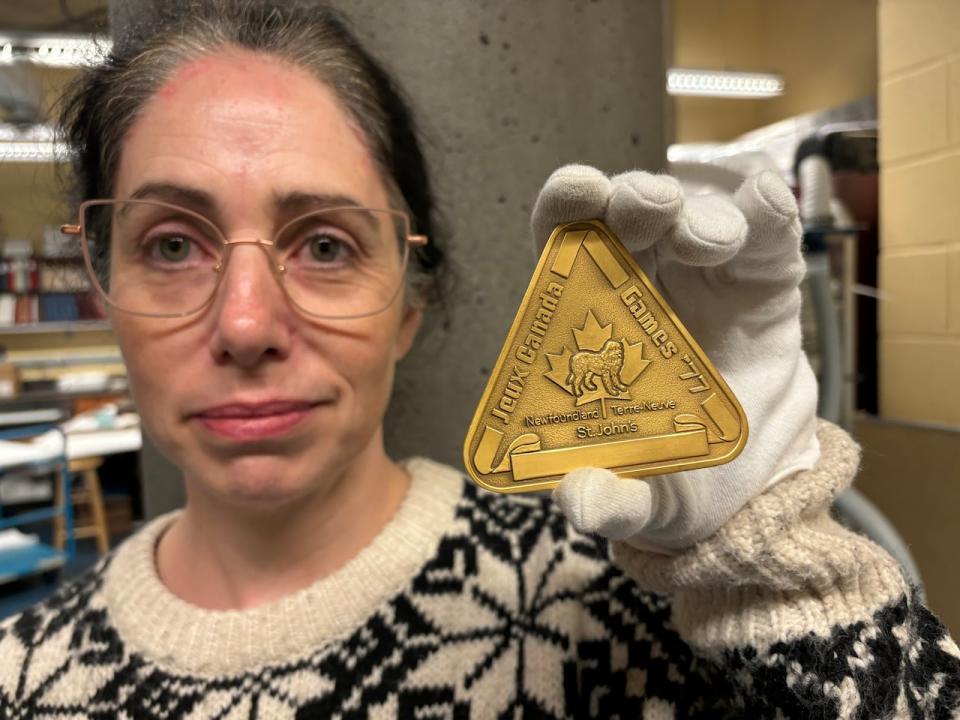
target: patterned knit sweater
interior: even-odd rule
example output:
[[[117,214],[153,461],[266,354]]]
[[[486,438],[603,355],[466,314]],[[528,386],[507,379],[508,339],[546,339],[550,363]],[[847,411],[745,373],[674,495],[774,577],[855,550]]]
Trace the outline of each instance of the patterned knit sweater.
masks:
[[[858,463],[858,449],[843,431],[823,423],[819,435],[824,454],[818,468],[781,482],[750,503],[714,536],[678,556],[648,554],[576,534],[546,497],[502,497],[480,492],[452,469],[422,459],[407,462],[413,485],[396,516],[368,547],[338,572],[274,604],[243,611],[207,611],[188,605],[164,589],[154,567],[154,545],[174,516],[159,517],[79,580],[61,589],[52,599],[0,625],[0,718],[451,718],[806,718],[956,718],[960,712],[960,652],[938,620],[913,597],[893,560],[874,544],[841,528],[826,515],[830,501],[849,483]]]

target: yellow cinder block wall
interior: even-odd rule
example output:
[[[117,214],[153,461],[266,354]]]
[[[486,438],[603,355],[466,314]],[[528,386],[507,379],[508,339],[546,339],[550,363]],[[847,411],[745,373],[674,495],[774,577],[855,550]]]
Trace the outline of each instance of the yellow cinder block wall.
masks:
[[[839,106],[875,93],[877,81],[876,52],[876,0],[671,0],[673,34],[671,64],[676,67],[777,72],[783,76],[787,91],[780,97],[760,100],[681,97],[675,98],[676,142],[727,141],[747,131],[800,114]]]
[[[881,190],[880,287],[884,297],[880,306],[880,412],[885,417],[960,427],[960,2],[956,0],[880,0],[878,24]]]

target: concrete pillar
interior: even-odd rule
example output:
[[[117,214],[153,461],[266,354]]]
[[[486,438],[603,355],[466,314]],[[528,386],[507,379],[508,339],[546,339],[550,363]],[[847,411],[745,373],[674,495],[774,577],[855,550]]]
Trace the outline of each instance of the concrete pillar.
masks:
[[[459,466],[463,436],[535,264],[528,227],[530,209],[540,186],[553,169],[570,162],[590,163],[611,173],[636,168],[657,170],[664,166],[666,101],[664,94],[664,12],[662,0],[466,0],[438,2],[434,0],[340,0],[337,4],[353,19],[356,32],[395,74],[413,102],[423,130],[456,278],[446,314],[440,314],[398,371],[396,393],[386,420],[387,444],[392,456],[424,455]],[[149,0],[113,0],[111,7],[115,35],[143,19]],[[167,482],[170,475],[144,462],[147,484]]]

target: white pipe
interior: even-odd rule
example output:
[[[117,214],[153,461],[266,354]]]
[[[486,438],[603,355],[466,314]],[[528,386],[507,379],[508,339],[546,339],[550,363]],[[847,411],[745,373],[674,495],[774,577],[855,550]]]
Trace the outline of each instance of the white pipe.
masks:
[[[830,226],[833,224],[830,203],[832,195],[832,185],[831,168],[827,159],[821,155],[809,155],[800,162],[798,170],[798,182],[800,189],[800,197],[799,206],[802,223],[805,228]]]

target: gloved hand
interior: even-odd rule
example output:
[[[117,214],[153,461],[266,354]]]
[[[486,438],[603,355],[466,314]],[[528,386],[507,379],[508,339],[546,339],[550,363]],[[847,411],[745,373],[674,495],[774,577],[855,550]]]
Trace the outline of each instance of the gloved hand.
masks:
[[[724,465],[638,479],[622,479],[605,469],[583,468],[567,474],[553,495],[572,524],[582,532],[599,534],[643,549],[669,552],[690,546],[714,533],[748,501],[784,477],[814,466],[821,452],[816,436],[817,383],[801,347],[799,284],[806,268],[800,250],[801,229],[795,197],[774,172],[764,172],[745,181],[732,198],[717,195],[685,197],[679,183],[669,176],[634,171],[610,178],[590,167],[573,165],[556,170],[542,189],[533,210],[532,232],[540,250],[556,224],[582,219],[602,219],[631,252],[732,389],[744,409],[749,425],[748,443],[736,459]]]

